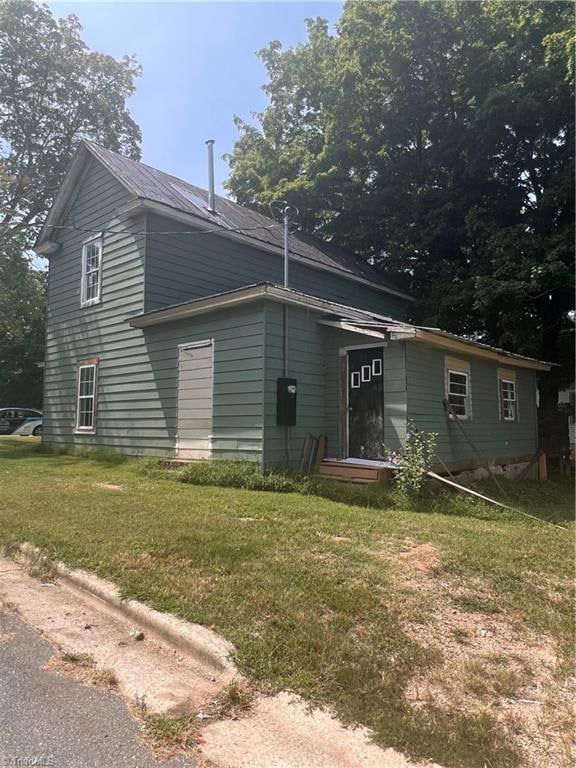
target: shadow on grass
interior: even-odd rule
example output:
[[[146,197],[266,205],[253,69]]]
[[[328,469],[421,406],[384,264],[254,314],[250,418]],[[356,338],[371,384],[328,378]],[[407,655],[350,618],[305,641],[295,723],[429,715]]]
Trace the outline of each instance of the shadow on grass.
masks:
[[[131,458],[111,450],[96,450],[85,448],[68,449],[45,446],[39,438],[17,437],[8,436],[0,438],[0,460],[24,460],[30,458],[41,460],[50,460],[57,461],[59,465],[76,463],[82,459],[108,465],[120,465],[128,462]]]
[[[62,449],[45,446],[36,438],[9,437],[0,437],[0,458],[21,460],[32,457],[46,461],[54,460],[59,464],[75,464],[81,459],[109,466],[116,466],[131,462],[135,470],[154,479],[170,479],[193,485],[242,488],[260,492],[293,493],[321,498],[350,506],[386,511],[393,510],[497,521],[527,520],[517,512],[500,508],[456,490],[450,490],[431,480],[427,481],[417,496],[408,498],[390,486],[366,485],[361,486],[315,477],[306,477],[277,473],[262,473],[258,466],[250,462],[217,461],[193,463],[181,470],[168,470],[164,466],[165,459],[137,459],[120,454],[112,450],[94,450],[86,448]],[[499,479],[500,488],[491,480],[474,481],[461,484],[486,496],[546,522],[565,524],[575,521],[573,476],[555,474],[546,482]]]

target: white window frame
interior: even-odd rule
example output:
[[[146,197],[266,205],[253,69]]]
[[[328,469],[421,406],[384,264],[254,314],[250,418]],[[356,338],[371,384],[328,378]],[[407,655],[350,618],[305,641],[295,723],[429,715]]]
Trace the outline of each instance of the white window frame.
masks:
[[[78,362],[77,368],[76,408],[75,432],[82,434],[93,434],[96,432],[97,400],[98,374],[99,363],[98,359],[91,359]],[[89,395],[80,395],[81,377],[81,372],[90,368],[94,369],[93,384],[93,392]],[[80,425],[81,401],[88,399],[92,401],[92,425]]]
[[[102,270],[102,263],[103,241],[102,232],[85,240],[82,245],[81,289],[81,307],[85,307],[92,306],[101,302]],[[97,291],[97,295],[91,298],[87,298],[87,276],[88,278],[87,266],[88,246],[98,245],[98,265],[97,269],[98,273]]]
[[[464,397],[465,414],[458,414],[449,412],[449,418],[467,421],[472,419],[471,373],[469,363],[453,358],[445,358],[445,393],[446,401],[450,406],[450,376],[453,374],[464,377],[466,382],[466,394],[456,393],[451,393],[455,396]]]
[[[518,408],[517,385],[515,378],[503,376],[499,376],[498,381],[500,412],[501,420],[510,423],[516,422],[518,419]],[[513,398],[504,398],[504,393],[503,384],[508,384],[513,386]],[[505,402],[512,403],[513,416],[506,416],[505,409]]]

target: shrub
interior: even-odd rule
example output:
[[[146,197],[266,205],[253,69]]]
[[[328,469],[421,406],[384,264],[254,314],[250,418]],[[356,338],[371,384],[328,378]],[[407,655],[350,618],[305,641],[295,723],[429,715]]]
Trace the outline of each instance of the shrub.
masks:
[[[387,460],[395,465],[394,482],[399,491],[408,496],[414,496],[420,492],[427,471],[433,462],[438,434],[433,432],[425,432],[417,429],[413,421],[407,423],[405,448],[401,451],[387,451]]]

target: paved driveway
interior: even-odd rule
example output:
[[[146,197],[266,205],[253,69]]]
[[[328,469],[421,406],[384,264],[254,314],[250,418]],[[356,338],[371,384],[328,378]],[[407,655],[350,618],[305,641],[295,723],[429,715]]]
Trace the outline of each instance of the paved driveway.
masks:
[[[0,611],[0,663],[0,766],[52,766],[56,768],[192,768],[193,762],[180,758],[165,762],[156,760],[140,742],[138,725],[130,715],[121,699],[113,693],[92,688],[43,669],[53,653],[52,647],[15,615]]]

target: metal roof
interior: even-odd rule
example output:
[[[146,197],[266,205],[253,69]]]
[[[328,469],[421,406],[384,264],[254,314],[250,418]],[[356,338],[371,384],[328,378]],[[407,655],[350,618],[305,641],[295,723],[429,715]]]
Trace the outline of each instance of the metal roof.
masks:
[[[245,302],[263,299],[304,307],[317,312],[325,318],[321,322],[327,325],[333,325],[348,331],[367,335],[424,342],[447,349],[456,349],[459,353],[490,358],[499,362],[537,370],[549,370],[554,364],[514,353],[435,328],[414,325],[366,310],[332,301],[267,282],[261,282],[200,298],[160,308],[129,318],[128,322],[132,327],[142,328],[185,319],[223,308],[231,309]]]
[[[157,203],[190,215],[228,231],[233,230],[254,241],[255,245],[272,246],[279,249],[283,249],[283,225],[275,222],[271,218],[216,194],[216,214],[207,209],[208,191],[137,161],[127,158],[91,142],[83,141],[81,147],[85,148],[105,166],[136,198]],[[387,289],[405,298],[412,298],[395,285],[361,257],[318,239],[301,234],[291,234],[290,239],[290,254],[315,266],[338,271],[373,283],[375,287]]]

